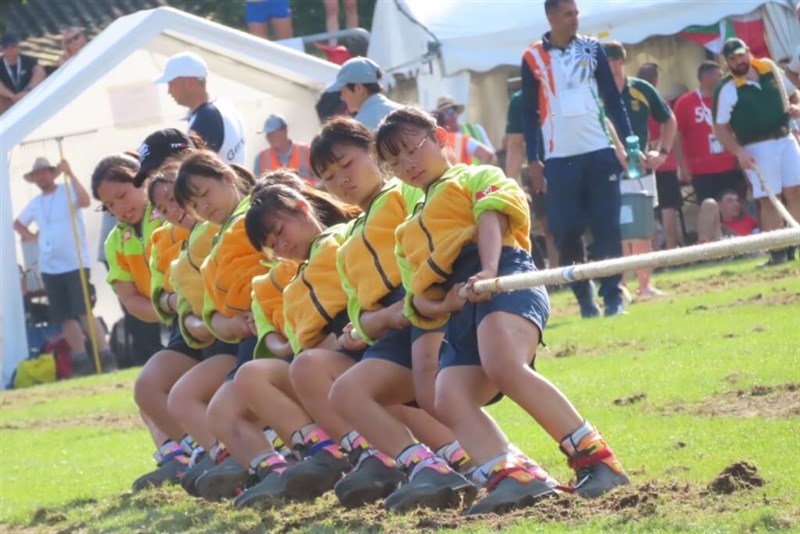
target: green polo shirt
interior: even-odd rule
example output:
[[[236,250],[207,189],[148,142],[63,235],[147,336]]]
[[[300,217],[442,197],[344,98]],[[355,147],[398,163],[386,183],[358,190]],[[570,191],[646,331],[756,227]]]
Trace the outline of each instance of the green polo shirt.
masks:
[[[779,133],[781,129],[788,127],[788,115],[785,111],[783,100],[778,83],[789,83],[782,75],[776,75],[766,61],[754,58],[751,62],[752,67],[759,73],[757,82],[729,74],[720,81],[715,88],[713,104],[714,121],[718,124],[730,124],[739,144],[744,145],[763,140]],[[787,90],[794,90],[793,86],[787,86]]]
[[[672,116],[672,112],[668,105],[653,86],[646,81],[635,77],[627,77],[625,86],[622,91],[622,96],[631,124],[633,133],[639,137],[639,144],[642,151],[647,149],[649,137],[648,126],[648,119],[651,115],[655,121],[664,124]]]

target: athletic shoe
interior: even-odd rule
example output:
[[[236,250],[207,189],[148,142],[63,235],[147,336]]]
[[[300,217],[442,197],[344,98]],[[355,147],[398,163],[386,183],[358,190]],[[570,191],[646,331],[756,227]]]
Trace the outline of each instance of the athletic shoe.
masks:
[[[644,299],[663,297],[667,295],[665,292],[653,286],[649,286],[645,288],[637,290],[637,296]]]
[[[246,482],[249,476],[248,470],[237,463],[231,456],[227,456],[223,461],[205,472],[196,480],[195,487],[197,495],[207,500],[216,501],[234,497],[236,493]]]
[[[282,503],[285,496],[285,485],[281,474],[272,469],[260,471],[257,476],[258,482],[247,489],[234,500],[234,507],[241,508],[255,506],[267,508],[272,508]]]
[[[285,494],[288,499],[308,501],[314,499],[327,491],[332,489],[341,476],[352,469],[352,465],[346,456],[342,453],[335,455],[326,449],[322,449],[311,457],[289,468],[281,475],[285,486]]]
[[[770,267],[782,265],[788,262],[789,260],[787,252],[787,249],[783,249],[770,252],[770,259],[765,263],[758,266],[761,268]]]
[[[604,308],[604,317],[612,317],[617,316],[626,315],[624,305],[621,297],[619,300],[611,301],[606,301]]]
[[[136,492],[149,488],[178,483],[188,464],[188,457],[182,454],[180,454],[166,460],[159,464],[157,469],[138,478],[133,484],[132,489]]]
[[[501,469],[491,475],[487,485],[488,495],[469,509],[468,515],[487,514],[503,514],[513,510],[532,506],[542,499],[557,495],[558,483],[553,479],[540,467],[534,464],[525,465],[521,463]]]
[[[183,488],[189,495],[198,496],[196,488],[196,483],[199,478],[209,470],[213,468],[215,464],[208,453],[203,453],[202,457],[191,467],[187,469],[181,478],[180,483]]]
[[[460,474],[452,470],[445,463],[440,463],[435,466],[421,468],[408,482],[388,496],[384,505],[387,510],[402,513],[421,507],[435,509],[450,509],[457,508],[462,505],[469,506],[477,496],[478,488]]]
[[[334,490],[339,501],[345,508],[355,508],[371,503],[388,496],[406,479],[404,475],[389,458],[385,460],[374,454],[362,454],[362,458],[353,470],[335,484]]]
[[[586,445],[581,447],[575,455],[569,458],[568,462],[570,466],[576,473],[575,493],[585,498],[592,498],[597,497],[617,486],[630,484],[630,481],[622,466],[607,443],[601,438],[592,441]]]

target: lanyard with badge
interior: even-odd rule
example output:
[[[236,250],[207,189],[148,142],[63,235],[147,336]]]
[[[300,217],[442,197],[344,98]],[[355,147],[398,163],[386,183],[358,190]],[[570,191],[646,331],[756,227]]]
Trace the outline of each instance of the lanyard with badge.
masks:
[[[702,108],[703,116],[704,120],[711,130],[708,136],[709,149],[709,153],[713,155],[721,154],[725,151],[723,146],[714,134],[712,120],[712,113],[705,104],[703,97],[698,88],[696,92],[699,102]]]
[[[567,117],[575,117],[585,115],[588,110],[586,103],[585,94],[580,82],[580,71],[574,68],[576,59],[576,45],[573,41],[564,53],[550,53],[551,56],[560,67],[566,82],[565,87],[560,90],[557,96],[562,116]],[[578,80],[574,80],[577,74]]]
[[[21,78],[22,74],[22,63],[21,58],[18,58],[16,65],[16,74],[13,70],[5,60],[5,58],[3,62],[5,67],[14,86],[15,92],[20,92],[19,82]]]

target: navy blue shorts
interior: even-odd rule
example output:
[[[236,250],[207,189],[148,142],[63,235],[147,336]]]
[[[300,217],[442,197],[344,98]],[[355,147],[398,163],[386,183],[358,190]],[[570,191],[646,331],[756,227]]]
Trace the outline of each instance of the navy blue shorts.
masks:
[[[480,303],[467,302],[462,310],[452,315],[445,327],[445,341],[440,352],[439,369],[461,365],[481,366],[481,362],[478,348],[477,329],[484,317],[495,312],[507,312],[527,319],[533,323],[542,334],[548,320],[550,308],[549,297],[545,288],[541,287],[510,292],[495,293],[490,300]],[[499,263],[498,276],[537,271],[531,256],[527,251],[503,246]],[[464,248],[455,263],[448,285],[465,282],[468,278],[481,270],[480,261],[476,245],[472,244]]]
[[[228,343],[217,339],[213,344],[203,349],[202,349],[204,360],[219,355],[228,355],[237,356],[239,344],[234,343]]]
[[[236,355],[236,366],[229,374],[226,379],[226,381],[232,380],[239,368],[249,361],[253,360],[254,352],[257,342],[257,336],[251,336],[244,339],[237,344],[231,346],[236,351],[231,353]]]
[[[189,357],[199,362],[204,360],[204,354],[202,349],[196,349],[189,346],[184,339],[178,325],[178,320],[176,317],[172,322],[169,341],[165,349],[179,353]]]
[[[245,17],[246,23],[264,23],[272,19],[282,19],[289,18],[291,15],[289,4],[289,0],[257,0],[255,1],[247,1]]]
[[[337,314],[334,318],[325,328],[324,332],[328,335],[333,334],[338,339],[343,334],[345,326],[350,322],[347,310],[344,310]],[[349,350],[341,348],[337,351],[353,359],[356,363],[360,361],[365,353],[365,349],[355,350]]]

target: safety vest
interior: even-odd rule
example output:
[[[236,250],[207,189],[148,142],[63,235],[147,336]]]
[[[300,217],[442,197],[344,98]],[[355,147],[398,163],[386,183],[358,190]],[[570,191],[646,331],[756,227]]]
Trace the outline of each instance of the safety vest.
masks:
[[[293,143],[289,160],[286,165],[281,164],[276,151],[271,148],[259,152],[257,174],[260,175],[266,172],[279,169],[285,167],[291,169],[296,170],[300,177],[309,182],[314,182],[315,180],[310,170],[309,157],[309,146],[294,144]]]
[[[483,144],[490,145],[489,140],[484,137],[481,132],[476,123],[464,123],[460,125],[461,133],[466,136],[470,137]],[[472,164],[477,165],[482,163],[476,158],[474,157],[470,159]]]
[[[450,150],[452,155],[452,164],[464,163],[469,164],[473,162],[468,150],[468,145],[469,137],[460,133],[456,133],[447,131],[446,144]]]

